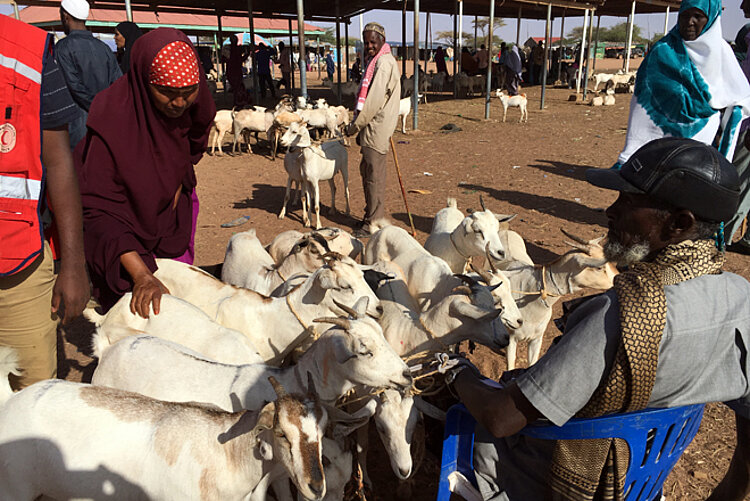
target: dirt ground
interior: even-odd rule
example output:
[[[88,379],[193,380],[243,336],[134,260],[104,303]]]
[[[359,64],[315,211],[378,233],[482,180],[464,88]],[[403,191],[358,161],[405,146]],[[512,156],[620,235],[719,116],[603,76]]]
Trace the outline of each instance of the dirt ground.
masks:
[[[509,109],[507,123],[501,123],[502,109],[497,99],[491,100],[491,120],[483,120],[484,103],[482,98],[456,100],[428,95],[429,104],[420,105],[419,131],[412,131],[410,115],[407,134],[396,132],[393,137],[405,189],[420,190],[425,194],[408,193],[408,201],[420,242],[424,242],[431,228],[433,215],[445,205],[447,197],[456,197],[460,209],[479,208],[480,194],[493,212],[518,215],[511,225],[526,241],[530,256],[537,263],[547,262],[567,250],[560,227],[590,239],[607,233],[604,209],[616,198],[614,193],[593,187],[584,182],[584,171],[591,167],[610,167],[623,147],[630,96],[617,93],[615,106],[595,108],[568,102],[570,91],[563,89],[547,89],[545,110],[539,110],[540,87],[523,89],[529,99],[529,123],[518,124],[519,109]],[[197,265],[211,266],[222,262],[227,241],[234,232],[255,228],[262,242],[269,242],[280,230],[301,229],[300,208],[294,205],[282,221],[277,218],[283,198],[286,179],[282,158],[271,162],[264,139],[258,146],[252,141],[253,153],[236,156],[206,156],[196,168],[201,209],[196,236]],[[703,500],[723,476],[734,448],[734,421],[732,413],[722,404],[708,405],[699,433],[666,482],[664,491],[669,500]],[[80,323],[67,331],[65,344],[61,344],[61,377],[77,380],[89,377],[93,368],[87,355],[90,330]],[[438,481],[440,429],[430,429],[425,460],[411,482],[411,499],[418,500],[434,499]],[[351,230],[363,213],[364,200],[358,169],[360,155],[357,146],[348,148],[352,215],[342,213],[322,214],[322,224]],[[370,439],[374,455],[369,462],[377,499],[392,499],[398,485],[376,437]],[[394,223],[405,228],[409,224],[393,166],[393,158],[389,155],[387,206]],[[505,358],[480,347],[473,356],[486,375],[496,377],[506,368]],[[750,279],[750,258],[729,253],[726,268]],[[249,222],[236,228],[223,228],[219,225],[249,215]],[[328,185],[321,185],[321,203],[327,207],[331,202]],[[463,129],[459,132],[443,133],[438,129],[450,122]],[[330,91],[313,87],[311,95],[332,98]],[[343,190],[338,189],[336,208],[344,210]],[[545,336],[546,346],[557,331],[550,325]],[[526,366],[525,349],[519,351],[519,365]],[[553,318],[561,315],[559,302]]]

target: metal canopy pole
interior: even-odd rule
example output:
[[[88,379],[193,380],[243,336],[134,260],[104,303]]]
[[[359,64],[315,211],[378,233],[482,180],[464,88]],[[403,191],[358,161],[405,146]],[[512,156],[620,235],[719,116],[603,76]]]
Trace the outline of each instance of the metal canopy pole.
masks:
[[[551,19],[552,4],[548,4],[547,9],[547,13],[545,29],[544,65],[542,71],[542,82],[540,105],[540,110],[544,109],[546,89],[548,66],[549,47],[550,43]],[[584,39],[585,37],[585,30],[584,32]]]
[[[131,1],[129,0],[125,0],[126,20],[132,22],[133,22],[133,17],[132,12]],[[18,18],[17,6],[14,2],[14,8],[16,15],[17,20]]]
[[[474,23],[474,50],[476,51],[478,46],[477,46],[478,26],[478,16],[475,16]]]
[[[340,0],[335,0],[336,26],[336,58],[335,58],[337,78],[338,85],[337,86],[337,96],[339,105],[341,105],[342,100],[341,91],[341,48],[340,25]]]
[[[566,12],[567,14],[567,6],[563,12],[561,20],[560,36],[559,51],[558,59],[557,80],[562,83],[561,74],[562,69],[563,49],[564,27]]]
[[[521,22],[522,11],[522,8],[519,4],[518,10],[517,23],[516,43],[517,47],[520,43]]]
[[[254,100],[257,104],[259,101],[259,91],[258,68],[256,57],[254,36],[255,37],[253,7],[253,0],[247,0],[248,15],[250,35],[251,39],[250,43],[251,53],[251,59],[253,75],[253,92]],[[273,89],[271,89],[272,93]]]
[[[579,68],[578,73],[576,79],[576,94],[580,93],[581,80],[582,74],[584,54],[583,48],[586,40],[585,35],[588,28],[588,9],[584,9],[584,25],[582,34],[581,43],[579,62]]]
[[[406,75],[407,63],[407,53],[406,30],[406,14],[407,2],[408,1],[404,0],[402,12],[402,74],[405,78]],[[363,72],[365,69],[364,64],[362,68]]]
[[[458,40],[458,52],[459,56],[458,63],[458,70],[460,74],[462,71],[462,65],[461,56],[463,48],[463,42],[462,38],[463,32],[463,7],[464,5],[462,0],[458,0],[458,7],[459,11],[458,18],[458,30],[457,34]]]
[[[629,22],[626,52],[626,58],[624,63],[625,73],[629,72],[630,61],[633,30],[635,10],[636,6],[636,0],[633,0],[631,9],[631,13]]]
[[[489,29],[488,59],[489,61],[486,78],[485,111],[485,118],[487,121],[490,117],[490,99],[492,70],[493,38],[494,22],[495,0],[490,0]]]
[[[223,79],[224,75],[222,59],[223,37],[222,22],[221,15],[221,11],[217,10],[217,18],[218,40],[218,56],[217,60],[218,72],[219,81],[221,81],[223,85],[222,86],[223,92],[226,92],[226,83]]]
[[[601,14],[598,14],[597,18],[596,39],[595,37],[594,51],[592,67],[592,74],[596,67],[596,62],[598,51],[599,38],[600,28]]]
[[[584,77],[584,82],[583,95],[584,101],[587,97],[588,83],[588,79],[590,74],[591,60],[592,34],[593,36],[593,22],[594,10],[591,10],[591,21],[589,29],[588,38],[588,43],[586,49],[587,58],[586,61],[586,67]]]
[[[424,59],[425,65],[424,72],[427,73],[429,60],[429,52],[428,48],[430,29],[430,13],[429,10],[426,14],[425,42],[424,47],[425,51],[425,55]]]
[[[316,37],[316,56],[314,60],[317,66],[318,74],[318,78],[320,81],[321,77],[321,64],[320,43],[320,36]]]
[[[292,95],[295,87],[295,74],[294,70],[293,49],[293,39],[292,20],[290,19],[288,20],[289,40],[289,51],[291,74],[291,93]]]
[[[453,50],[454,54],[453,61],[454,88],[454,95],[455,93],[455,75],[457,74],[458,46],[457,42],[458,34],[458,3],[456,3],[455,7],[453,23]]]
[[[345,57],[346,67],[345,65],[346,71],[346,79],[347,83],[350,79],[349,64],[349,30],[348,28],[349,20],[344,21],[345,35]]]
[[[418,69],[419,61],[418,52],[415,52],[414,63],[412,102],[413,114],[413,130],[418,130],[418,106],[419,100],[418,96],[419,80],[419,73]],[[419,38],[419,0],[414,0],[414,29],[413,38],[415,45],[415,49],[416,51]]]
[[[670,11],[670,7],[668,6],[667,6],[665,14],[664,31],[664,35],[666,35],[668,31],[668,24]]]
[[[307,88],[306,69],[305,64],[301,64],[306,60],[305,42],[304,15],[304,0],[297,0],[298,35],[299,41],[299,57],[300,65],[299,63],[300,75],[300,92],[303,97],[307,98],[308,96]]]

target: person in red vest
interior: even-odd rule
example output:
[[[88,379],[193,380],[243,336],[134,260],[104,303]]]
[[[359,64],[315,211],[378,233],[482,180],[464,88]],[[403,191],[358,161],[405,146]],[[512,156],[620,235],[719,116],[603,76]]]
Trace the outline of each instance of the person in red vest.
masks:
[[[17,390],[41,380],[55,377],[57,369],[57,324],[60,317],[64,324],[82,312],[89,298],[89,285],[86,272],[83,249],[81,204],[76,176],[69,146],[68,125],[78,115],[62,75],[53,57],[52,37],[40,29],[0,14],[0,57],[16,64],[0,65],[0,85],[5,87],[0,101],[0,242],[0,345],[15,347],[20,375],[11,376],[11,386]],[[45,236],[45,230],[51,230],[47,214],[53,214],[57,255],[60,259],[59,274],[54,272],[53,252]]]

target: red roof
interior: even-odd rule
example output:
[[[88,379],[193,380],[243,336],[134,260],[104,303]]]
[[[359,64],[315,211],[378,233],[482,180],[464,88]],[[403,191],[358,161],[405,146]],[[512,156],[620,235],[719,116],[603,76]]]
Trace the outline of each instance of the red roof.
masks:
[[[152,28],[156,25],[169,26],[188,26],[217,29],[217,16],[176,13],[156,13],[148,11],[133,11],[133,22],[148,28]],[[59,15],[59,6],[29,6],[20,10],[20,19],[24,22],[42,27],[60,24]],[[103,9],[91,8],[87,23],[93,26],[109,26],[126,20],[125,10]],[[260,33],[288,33],[289,27],[287,19],[271,19],[256,17],[254,21],[254,29]],[[222,27],[248,31],[248,17],[234,17],[222,16]],[[324,33],[324,29],[305,22],[305,32],[315,32]],[[297,28],[297,21],[292,19],[292,29],[296,34]]]
[[[536,43],[543,42],[545,39],[545,37],[531,37]],[[550,37],[550,43],[558,42],[560,39],[560,37]]]

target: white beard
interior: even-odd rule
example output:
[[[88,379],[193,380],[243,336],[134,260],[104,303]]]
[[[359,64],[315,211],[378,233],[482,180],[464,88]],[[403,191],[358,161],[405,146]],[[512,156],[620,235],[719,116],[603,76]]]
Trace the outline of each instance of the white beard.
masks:
[[[608,261],[612,262],[616,262],[619,267],[626,267],[638,262],[643,261],[651,252],[650,245],[646,242],[637,242],[627,247],[617,241],[608,239],[604,246],[604,254]]]

